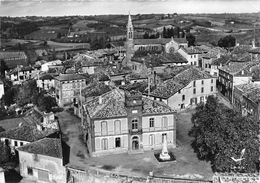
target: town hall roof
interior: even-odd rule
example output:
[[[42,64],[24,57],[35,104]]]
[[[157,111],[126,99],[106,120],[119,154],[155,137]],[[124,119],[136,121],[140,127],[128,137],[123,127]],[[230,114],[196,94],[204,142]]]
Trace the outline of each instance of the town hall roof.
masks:
[[[49,156],[62,159],[63,158],[62,147],[62,142],[60,138],[46,138],[30,143],[18,148],[17,150],[26,152],[34,154],[37,154]]]
[[[127,116],[127,110],[125,104],[125,91],[117,88],[111,91],[104,94],[98,97],[96,97],[92,100],[86,103],[85,103],[84,107],[88,112],[88,113],[92,119],[104,119],[108,118],[125,117]],[[171,108],[164,103],[163,102],[155,101],[152,100],[147,98],[143,98],[142,100],[143,104],[143,115],[160,114],[170,113],[174,112]]]

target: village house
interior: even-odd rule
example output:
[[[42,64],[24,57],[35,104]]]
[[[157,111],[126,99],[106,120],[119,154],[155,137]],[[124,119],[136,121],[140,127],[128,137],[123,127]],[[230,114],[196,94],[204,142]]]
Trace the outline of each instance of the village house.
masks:
[[[32,125],[23,124],[15,128],[4,131],[0,133],[0,139],[3,143],[4,141],[6,145],[9,145],[13,153],[15,153],[17,148],[44,138],[47,137],[54,137],[54,138],[58,137],[59,134],[57,130],[53,129],[49,129],[45,128],[46,129],[41,128],[40,126],[36,127]]]
[[[52,61],[44,63],[41,65],[41,69],[39,69],[43,72],[48,72],[51,67],[51,66],[55,66],[63,64],[62,63],[62,61],[60,60],[55,60],[53,61]]]
[[[211,49],[206,53],[201,55],[201,65],[199,62],[199,67],[201,67],[207,72],[212,73],[211,70],[212,65],[213,61],[221,57],[221,56],[226,54],[226,51],[224,49],[217,47],[215,47]]]
[[[182,57],[179,53],[172,53],[168,54],[166,53],[164,54],[159,54],[149,55],[141,57],[136,57],[132,58],[130,64],[129,62],[129,66],[131,66],[133,74],[134,73],[139,74],[147,76],[153,72],[158,74],[159,73],[164,73],[166,68],[169,67],[184,65],[187,65],[188,61]]]
[[[199,61],[200,55],[206,52],[206,51],[197,47],[193,47],[193,46],[191,47],[181,47],[178,51],[178,53],[182,55],[188,62],[189,65],[192,65],[199,66]]]
[[[51,89],[52,88],[54,88],[54,76],[50,74],[43,74],[40,76],[38,76],[37,83],[37,87],[47,91]]]
[[[245,62],[245,61],[240,62],[236,62],[232,61],[233,62],[229,62],[229,64],[222,67],[219,67],[219,75],[218,82],[219,80],[219,85],[218,87],[220,92],[229,99],[230,102],[233,103],[233,94],[234,86],[242,84],[246,84],[252,82],[252,68],[255,67],[259,67],[259,63],[254,61]]]
[[[163,102],[150,100],[150,99],[143,97],[141,93],[135,91],[127,92],[116,88],[111,91],[96,97],[92,100],[84,104],[85,116],[84,126],[89,128],[84,128],[84,138],[90,148],[91,154],[95,156],[128,152],[129,153],[142,153],[143,151],[163,148],[162,147],[162,143],[165,135],[167,137],[168,147],[176,148],[176,127],[175,114],[173,110]]]
[[[1,99],[5,92],[4,91],[4,84],[2,80],[0,80],[0,99]]]
[[[212,59],[210,66],[210,69],[208,66],[208,68],[210,75],[217,77],[219,76],[219,67],[221,67],[227,64],[228,64],[229,61],[231,61],[231,56],[229,55],[223,55],[221,56],[219,57],[221,58]]]
[[[207,101],[207,97],[211,95],[215,95],[217,91],[216,90],[216,78],[203,71],[200,70],[194,67],[191,67],[181,72],[172,78],[165,81],[157,85],[155,89],[149,93],[144,93],[144,95],[148,95],[149,98],[156,100],[162,101],[164,102],[173,109],[178,111],[179,110],[194,106],[200,102],[204,103]]]
[[[0,54],[0,60],[3,60],[8,68],[11,69],[12,69],[20,65],[26,66],[28,63],[28,58],[26,54],[24,53],[26,52],[16,51],[1,51]]]
[[[234,86],[234,91],[233,106],[244,115],[251,115],[253,116],[255,120],[260,120],[260,85],[258,84],[253,83],[249,83],[247,84],[243,84]]]
[[[77,97],[78,94],[80,89],[84,88],[86,85],[86,77],[82,75],[78,74],[62,74],[54,78],[54,85],[56,96],[56,100],[58,105],[61,106],[68,105],[72,104]]]
[[[46,129],[44,128],[50,129],[59,130],[59,126],[58,121],[53,112],[49,112],[49,113],[41,111],[36,107],[33,107],[33,108],[27,111],[26,112],[23,118],[24,122],[26,122],[26,123],[37,127],[41,129]]]
[[[14,85],[18,84],[18,85],[23,83],[23,82],[36,77],[39,71],[29,66],[18,66],[7,74],[7,77],[12,81]]]
[[[65,183],[66,181],[66,169],[65,165],[69,162],[68,156],[69,148],[60,138],[46,138],[27,144],[21,147],[17,148],[19,156],[20,175],[23,177],[23,182],[29,182],[34,181],[38,183],[46,182]]]

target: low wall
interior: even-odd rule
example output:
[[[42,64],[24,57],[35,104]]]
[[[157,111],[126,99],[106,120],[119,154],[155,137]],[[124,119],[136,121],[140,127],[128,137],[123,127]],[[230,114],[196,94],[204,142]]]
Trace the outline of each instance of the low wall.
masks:
[[[67,174],[68,176],[67,183],[84,183],[88,182],[93,183],[212,183],[212,181],[202,180],[184,179],[180,178],[166,177],[153,176],[143,177],[132,176],[128,174],[122,174],[117,172],[109,171],[97,168],[91,167],[89,167],[83,170],[76,167],[67,167]]]

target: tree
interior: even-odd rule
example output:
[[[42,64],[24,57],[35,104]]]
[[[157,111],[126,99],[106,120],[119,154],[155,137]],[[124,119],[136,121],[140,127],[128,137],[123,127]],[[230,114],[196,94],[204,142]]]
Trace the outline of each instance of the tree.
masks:
[[[57,106],[57,104],[55,98],[52,98],[54,97],[43,95],[45,96],[41,96],[38,100],[38,104],[37,107],[42,111],[47,112],[51,112],[53,107]]]
[[[189,32],[186,36],[186,40],[188,41],[188,47],[193,46],[195,46],[195,42],[196,40],[195,36],[190,33]]]
[[[222,38],[219,39],[218,44],[219,47],[224,47],[222,48],[228,49],[235,46],[236,42],[236,38],[230,35],[229,35],[227,36],[226,36]]]
[[[145,34],[143,36],[144,39],[149,39],[149,35],[146,31]]]
[[[20,106],[23,106],[29,103],[31,103],[34,96],[35,94],[36,96],[38,92],[37,83],[36,85],[36,80],[27,80],[29,81],[24,82],[20,88],[19,89],[18,93],[16,97],[17,104]]]
[[[4,60],[2,58],[0,61],[0,77],[5,78],[5,71],[9,69],[8,68]]]
[[[201,104],[196,108],[196,112],[193,114],[192,119],[193,126],[189,133],[190,136],[194,137],[192,142],[192,146],[199,159],[211,162],[211,164],[213,171],[222,172],[231,172],[231,167],[237,165],[230,157],[239,157],[241,150],[245,148],[246,150],[244,157],[245,158],[242,162],[242,166],[245,168],[244,172],[250,173],[257,171],[257,164],[259,157],[258,149],[259,145],[258,135],[259,129],[259,121],[254,120],[250,117],[242,117],[241,114],[232,110],[227,108],[218,102],[216,98],[212,96],[209,96],[206,104]]]

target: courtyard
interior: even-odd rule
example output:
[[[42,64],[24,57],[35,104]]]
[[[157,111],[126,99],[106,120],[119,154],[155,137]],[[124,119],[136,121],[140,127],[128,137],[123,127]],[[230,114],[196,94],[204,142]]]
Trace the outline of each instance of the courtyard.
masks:
[[[79,132],[80,119],[65,111],[58,114],[61,128],[67,142],[71,149],[69,166],[74,167],[78,167],[82,169],[86,167],[94,167],[117,173],[134,176],[147,176],[152,171],[155,176],[168,176],[182,178],[211,180],[213,175],[210,164],[199,160],[190,145],[192,139],[187,135],[192,125],[191,120],[192,111],[183,112],[177,114],[177,148],[169,149],[176,156],[176,161],[160,163],[155,159],[153,151],[149,151],[139,154],[129,154],[125,153],[121,154],[108,155],[99,157],[89,157],[87,148],[80,138],[80,130]]]

